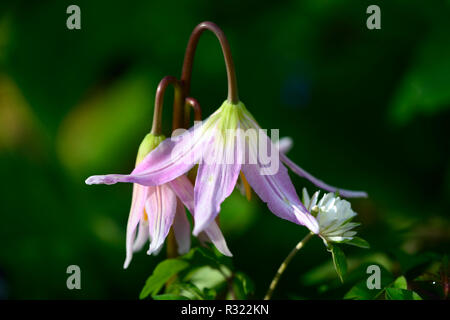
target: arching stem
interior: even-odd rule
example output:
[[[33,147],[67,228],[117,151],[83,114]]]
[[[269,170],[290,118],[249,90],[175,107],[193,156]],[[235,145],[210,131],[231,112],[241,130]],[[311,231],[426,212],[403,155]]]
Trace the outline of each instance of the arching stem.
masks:
[[[160,82],[157,88],[155,99],[154,112],[152,127],[151,132],[154,135],[160,135],[162,128],[162,111],[164,99],[164,95],[167,87],[171,84],[174,88],[174,119],[175,117],[176,110],[181,105],[180,100],[182,92],[181,93],[181,88],[179,80],[172,76],[165,76]]]
[[[192,107],[192,108],[194,111],[194,120],[197,121],[201,121],[202,119],[202,113],[200,105],[196,99],[191,97],[189,97],[185,99],[185,102],[188,107]],[[190,120],[190,113],[188,109],[185,115],[185,125],[189,126],[188,125]]]
[[[228,101],[234,104],[239,102],[237,85],[236,74],[230,48],[229,43],[224,33],[215,23],[206,21],[208,22],[203,22],[196,26],[191,35],[188,43],[185,55],[182,72],[181,80],[183,88],[184,98],[185,98],[189,95],[192,70],[195,52],[201,34],[206,30],[212,31],[218,39],[220,43],[224,57],[227,71],[228,85]]]

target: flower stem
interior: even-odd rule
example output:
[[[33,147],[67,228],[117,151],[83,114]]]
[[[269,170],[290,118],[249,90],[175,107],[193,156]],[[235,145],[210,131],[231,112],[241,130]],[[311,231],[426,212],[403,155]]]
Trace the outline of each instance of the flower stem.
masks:
[[[228,98],[229,102],[235,104],[239,102],[236,75],[233,61],[230,48],[229,43],[223,31],[214,23],[206,21],[196,26],[191,35],[187,46],[182,71],[181,80],[183,87],[184,98],[189,95],[191,76],[195,52],[200,37],[204,30],[208,30],[212,31],[219,41],[221,46],[225,61],[227,71],[228,83]]]
[[[310,232],[299,242],[282,263],[277,271],[277,272],[270,285],[268,291],[265,296],[263,300],[270,300],[273,293],[281,277],[287,266],[292,259],[297,253],[314,234],[314,233]]]
[[[161,125],[163,104],[164,100],[164,96],[166,89],[170,84],[174,86],[174,123],[175,120],[179,121],[176,117],[177,110],[181,104],[180,100],[181,96],[181,88],[179,80],[172,76],[165,76],[160,82],[157,88],[155,99],[154,112],[152,127],[151,132],[154,135],[160,135],[162,130]]]
[[[176,241],[174,231],[172,226],[167,237],[167,258],[172,259],[170,258],[175,258],[178,256],[178,252],[177,251],[178,247]]]
[[[187,97],[185,100],[186,105],[188,108],[186,109],[185,118],[185,126],[187,126],[189,125],[190,117],[190,107],[193,109],[194,113],[194,120],[197,121],[201,121],[202,119],[202,114],[200,105],[196,99],[191,97]]]

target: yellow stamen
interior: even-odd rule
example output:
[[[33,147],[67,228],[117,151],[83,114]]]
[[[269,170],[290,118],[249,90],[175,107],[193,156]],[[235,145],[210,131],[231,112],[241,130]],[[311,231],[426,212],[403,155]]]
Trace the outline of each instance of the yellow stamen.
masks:
[[[148,216],[145,209],[144,210],[144,217],[143,215],[144,221],[148,221]]]
[[[247,200],[250,201],[251,199],[251,188],[242,171],[241,170],[240,175],[241,179],[243,183]]]

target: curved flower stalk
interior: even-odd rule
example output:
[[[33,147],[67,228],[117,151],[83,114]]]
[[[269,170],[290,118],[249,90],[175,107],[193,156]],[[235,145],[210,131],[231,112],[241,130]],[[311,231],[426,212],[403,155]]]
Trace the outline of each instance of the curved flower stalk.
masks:
[[[178,254],[186,254],[190,248],[190,224],[187,218],[184,206],[186,206],[191,213],[194,213],[194,190],[192,184],[186,176],[182,175],[174,180],[157,186],[144,186],[134,183],[133,190],[132,203],[127,226],[126,247],[126,259],[124,264],[124,268],[128,267],[132,258],[133,252],[140,250],[150,239],[150,244],[147,254],[158,254],[168,234],[171,227],[173,227],[175,238],[178,245]],[[200,236],[204,239],[213,243],[222,254],[229,256],[231,255],[224,238],[220,230],[215,221],[212,221]],[[162,141],[164,141],[164,136],[160,135],[154,135],[150,133],[144,139],[139,148],[136,164],[139,164],[149,152],[155,148]]]
[[[360,224],[351,221],[357,214],[352,210],[351,205],[348,201],[341,199],[333,193],[326,193],[319,201],[319,195],[320,191],[315,192],[311,198],[305,188],[303,189],[303,202],[307,210],[313,214],[316,218],[319,226],[319,231],[317,234],[323,241],[328,251],[332,252],[333,259],[337,273],[343,282],[341,266],[337,266],[336,260],[340,259],[340,264],[346,263],[343,253],[339,254],[339,259],[337,256],[337,252],[342,252],[333,243],[343,243],[365,248],[369,248],[369,244],[364,240],[356,236],[356,231],[352,230]],[[309,233],[295,246],[279,267],[274,277],[264,298],[266,300],[270,299],[281,277],[291,260],[306,243],[311,239],[314,234]],[[285,147],[289,147],[288,141],[286,141]]]
[[[307,210],[299,199],[293,185],[283,164],[279,162],[279,151],[267,135],[257,124],[242,102],[235,104],[225,101],[220,108],[207,119],[191,128],[180,135],[164,141],[154,150],[128,175],[116,175],[92,176],[86,180],[86,184],[111,184],[119,182],[131,182],[149,186],[164,184],[184,174],[198,163],[199,167],[194,189],[195,203],[195,223],[193,232],[196,236],[207,227],[219,213],[221,204],[231,193],[235,187],[240,171],[256,193],[268,206],[271,211],[279,217],[298,224],[304,225],[314,233],[318,233],[318,225],[316,220]]]

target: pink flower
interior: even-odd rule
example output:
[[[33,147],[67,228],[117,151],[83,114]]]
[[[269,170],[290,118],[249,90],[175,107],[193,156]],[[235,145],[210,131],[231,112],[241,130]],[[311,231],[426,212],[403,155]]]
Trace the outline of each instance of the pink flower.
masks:
[[[333,188],[314,178],[295,165],[284,155],[259,126],[242,102],[235,104],[225,101],[220,108],[207,119],[178,136],[164,141],[154,150],[128,175],[120,175],[116,174],[90,177],[86,180],[86,184],[113,184],[119,182],[130,182],[148,186],[155,186],[167,183],[183,175],[195,165],[199,164],[194,190],[194,236],[208,228],[220,211],[221,204],[231,193],[235,187],[239,175],[241,171],[252,188],[274,214],[283,219],[305,226],[315,233],[319,231],[318,223],[301,202],[289,177],[286,167],[281,163],[280,158],[297,173],[328,190]],[[349,196],[360,196],[363,194],[343,190]],[[343,195],[342,190],[338,190]]]
[[[124,268],[128,267],[132,259],[133,252],[138,251],[150,240],[150,244],[147,254],[157,254],[162,247],[171,227],[173,227],[175,237],[178,247],[179,254],[183,254],[189,251],[191,242],[191,238],[190,224],[187,218],[184,206],[186,206],[191,213],[194,214],[194,188],[192,184],[185,175],[182,175],[173,180],[163,184],[155,186],[145,186],[137,184],[133,184],[133,190],[132,203],[127,226],[126,247],[126,259],[124,264]],[[216,222],[212,221],[204,230],[200,235],[202,239],[212,242],[221,253],[228,256],[233,256],[228,248],[225,240]],[[155,136],[149,133],[144,139],[140,146],[136,162],[138,167],[142,159],[162,141],[164,140],[164,136]]]

